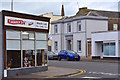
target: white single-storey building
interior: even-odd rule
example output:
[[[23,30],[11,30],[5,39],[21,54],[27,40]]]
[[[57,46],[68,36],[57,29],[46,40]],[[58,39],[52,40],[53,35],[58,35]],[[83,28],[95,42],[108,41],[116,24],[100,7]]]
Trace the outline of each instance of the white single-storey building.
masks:
[[[103,59],[101,58],[108,58],[106,59],[110,58],[115,59],[116,57],[116,59],[120,58],[120,31],[109,31],[105,32],[96,32],[92,33],[92,56],[93,60],[95,58]]]

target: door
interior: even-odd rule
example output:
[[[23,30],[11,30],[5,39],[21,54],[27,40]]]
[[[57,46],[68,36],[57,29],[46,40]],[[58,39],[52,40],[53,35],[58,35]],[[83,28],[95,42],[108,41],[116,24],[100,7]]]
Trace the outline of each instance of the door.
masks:
[[[68,40],[67,43],[67,48],[68,50],[72,50],[72,40]]]
[[[91,42],[92,41],[88,42],[88,56],[91,56]]]

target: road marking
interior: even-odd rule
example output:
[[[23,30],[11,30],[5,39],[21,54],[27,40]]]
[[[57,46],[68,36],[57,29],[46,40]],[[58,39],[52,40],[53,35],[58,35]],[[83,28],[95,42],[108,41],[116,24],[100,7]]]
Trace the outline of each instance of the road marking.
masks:
[[[84,78],[95,79],[100,79],[102,77],[89,77],[85,76],[87,77],[82,77],[80,78]]]
[[[113,76],[120,75],[120,74],[116,73],[117,74],[112,73],[108,73],[100,72],[89,72],[87,73],[94,74],[100,74],[105,75],[109,75]]]
[[[86,71],[84,70],[80,70],[80,73],[74,74],[73,74],[67,77],[73,77],[79,75],[86,73]]]

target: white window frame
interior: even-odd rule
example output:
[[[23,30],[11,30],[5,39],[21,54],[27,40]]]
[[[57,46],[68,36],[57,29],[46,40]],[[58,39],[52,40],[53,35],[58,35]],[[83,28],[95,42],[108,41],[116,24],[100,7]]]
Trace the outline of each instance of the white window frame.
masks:
[[[59,51],[58,50],[58,42],[56,40],[54,43],[55,52]],[[56,47],[56,45],[57,45],[57,46]]]
[[[81,41],[82,40],[77,40],[77,51],[79,52],[83,52],[80,50],[79,49],[80,46],[81,49],[81,45],[79,46],[79,41],[80,43]]]
[[[58,25],[54,25],[54,34],[57,34],[58,32]]]
[[[81,22],[78,22],[77,25],[77,32],[78,32],[82,31]],[[79,29],[80,27],[80,31]],[[80,26],[79,27],[79,25],[80,25]]]
[[[71,23],[68,23],[67,26],[67,32],[70,33],[72,32],[72,28]],[[69,30],[70,28],[70,32]]]
[[[103,56],[106,57],[116,57],[116,43],[114,41],[110,41],[108,42],[104,42],[103,45],[103,52],[104,54],[104,44],[107,43],[109,44],[109,47],[111,43],[114,43],[115,45],[115,55],[107,55],[103,54]],[[110,49],[108,52],[110,53]]]
[[[113,30],[118,30],[118,24],[113,24]]]

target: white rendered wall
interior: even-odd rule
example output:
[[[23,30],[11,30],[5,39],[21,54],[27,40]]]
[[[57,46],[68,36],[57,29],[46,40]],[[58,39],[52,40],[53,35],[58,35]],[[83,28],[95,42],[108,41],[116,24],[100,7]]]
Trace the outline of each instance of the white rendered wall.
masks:
[[[86,26],[87,32],[87,38],[91,38],[91,32],[104,31],[108,31],[108,21],[106,20],[86,20],[85,25],[86,23],[87,28]]]
[[[52,46],[51,44],[52,48],[52,51],[56,53],[57,53],[61,50],[61,35],[52,35]],[[58,51],[56,52],[55,49],[55,41],[57,41],[58,45]]]
[[[51,47],[52,45],[52,51],[56,53],[57,53],[61,50],[61,28],[62,24],[52,24],[51,31],[52,41],[51,39],[52,43]],[[56,52],[55,49],[55,48],[54,44],[56,40],[58,43],[58,51]],[[58,29],[58,33],[54,33],[54,25],[57,25]]]
[[[81,56],[85,56],[86,54],[85,55],[86,51],[86,45],[85,41],[86,43],[85,38],[85,33],[77,33],[73,34],[73,50],[79,54]],[[80,40],[81,42],[81,51],[78,51],[77,48],[77,44],[78,46],[77,41]]]

